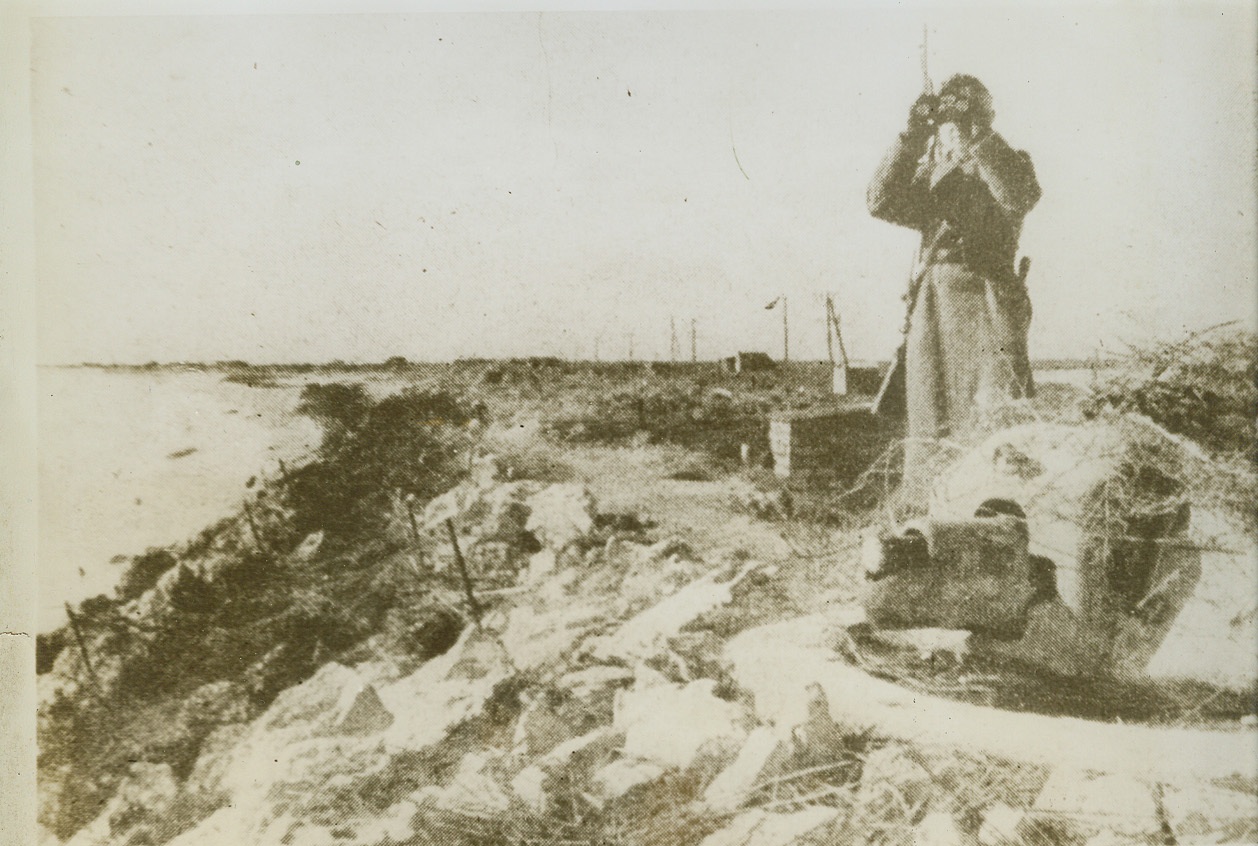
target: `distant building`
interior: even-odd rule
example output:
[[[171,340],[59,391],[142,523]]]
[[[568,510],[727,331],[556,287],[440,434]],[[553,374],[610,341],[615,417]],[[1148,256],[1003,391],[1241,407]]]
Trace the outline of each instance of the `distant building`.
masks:
[[[761,352],[751,352],[743,351],[726,358],[723,361],[726,370],[731,373],[738,374],[744,372],[766,371],[776,368],[777,364],[768,354]]]

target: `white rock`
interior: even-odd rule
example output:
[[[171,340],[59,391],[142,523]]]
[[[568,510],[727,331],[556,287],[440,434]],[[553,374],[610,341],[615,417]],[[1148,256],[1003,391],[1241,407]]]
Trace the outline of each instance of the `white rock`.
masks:
[[[552,484],[527,499],[530,512],[525,528],[534,534],[539,542],[557,552],[592,531],[595,503],[589,491],[579,483]]]
[[[374,686],[366,683],[356,691],[351,687],[347,687],[338,703],[333,731],[340,734],[367,735],[383,731],[392,725],[394,717],[383,704]]]
[[[529,584],[539,582],[556,569],[557,561],[555,550],[551,548],[545,548],[529,557],[526,580]]]
[[[913,834],[913,846],[971,846],[976,842],[974,837],[962,831],[951,814],[937,811],[927,813],[915,828]]]
[[[1215,787],[1206,783],[1198,782],[1181,786],[1164,785],[1161,797],[1163,814],[1177,842],[1182,843],[1247,822],[1258,828],[1258,795]]]
[[[497,684],[512,675],[514,670],[501,646],[495,649],[491,635],[469,626],[455,646],[446,653],[426,663],[408,677],[380,688],[379,693],[384,707],[396,717],[393,724],[380,736],[389,748],[423,749],[442,739],[450,728],[479,712]]]
[[[628,621],[609,637],[603,639],[595,646],[593,653],[598,659],[626,658],[644,660],[653,657],[666,647],[668,639],[677,635],[685,625],[706,612],[732,601],[732,589],[758,566],[756,562],[749,562],[730,580],[722,582],[716,581],[717,573],[713,573],[696,580]]]
[[[1002,803],[997,803],[986,810],[978,835],[979,846],[1021,846],[1024,842],[1020,834],[1020,827],[1026,818],[1026,812],[1012,808]]]
[[[370,821],[356,832],[357,840],[365,846],[382,846],[387,843],[403,843],[414,837],[412,822],[419,809],[413,801],[404,800],[390,806],[381,816]]]
[[[556,772],[582,762],[591,757],[609,753],[623,743],[624,735],[611,726],[604,726],[579,737],[573,738],[557,746],[536,761],[535,765],[547,772]]]
[[[1050,776],[1033,805],[1032,819],[1086,837],[1105,831],[1128,837],[1155,837],[1160,835],[1162,827],[1156,800],[1149,785],[1128,776],[1094,773],[1058,768]]]
[[[595,693],[607,687],[632,681],[634,677],[633,671],[625,667],[610,665],[598,665],[569,673],[559,679],[558,686],[568,690],[579,699],[587,699]]]
[[[431,786],[423,788],[416,794],[421,803],[430,803],[441,809],[469,816],[488,817],[505,812],[510,805],[510,799],[493,777],[486,772],[500,757],[492,753],[470,752],[463,757],[455,774],[444,787]]]
[[[713,780],[704,793],[704,803],[713,810],[719,812],[731,812],[737,809],[748,797],[753,787],[772,771],[771,764],[775,758],[783,758],[787,749],[776,732],[766,727],[758,727],[751,732],[734,761]]]
[[[708,836],[702,841],[701,846],[791,846],[834,820],[838,814],[838,809],[819,806],[788,814],[776,814],[757,809],[746,812],[736,817],[727,827]]]
[[[548,806],[545,784],[549,776],[541,767],[534,765],[527,767],[518,773],[512,781],[511,785],[514,795],[522,801],[531,811],[539,816],[545,814]]]
[[[907,802],[910,810],[916,810],[929,801],[934,789],[930,774],[899,745],[892,744],[870,752],[865,760],[857,793],[858,804],[865,809],[872,811],[878,808],[894,806],[898,808],[901,801]]]
[[[292,553],[292,557],[296,560],[302,562],[308,561],[319,551],[324,539],[324,532],[321,530],[309,534],[298,546]]]
[[[625,753],[630,756],[657,761],[665,766],[683,768],[691,764],[701,747],[712,741],[724,740],[734,744],[745,740],[748,715],[741,705],[721,700],[712,693],[716,682],[703,678],[685,685],[657,684],[618,692],[613,726],[625,732]]]
[[[323,726],[330,726],[336,715],[335,709],[347,690],[356,693],[363,688],[362,680],[354,670],[338,663],[333,662],[324,665],[311,677],[304,682],[281,692],[260,719],[263,728],[270,730],[287,728],[300,723],[317,723]]]
[[[653,761],[636,759],[620,758],[600,768],[594,775],[591,783],[598,797],[605,800],[617,798],[624,795],[635,787],[655,780],[665,772],[666,768]]]
[[[876,639],[891,646],[914,651],[925,661],[941,654],[949,654],[956,663],[963,662],[969,651],[969,640],[972,634],[967,630],[935,628],[899,630],[878,630],[873,633]]]

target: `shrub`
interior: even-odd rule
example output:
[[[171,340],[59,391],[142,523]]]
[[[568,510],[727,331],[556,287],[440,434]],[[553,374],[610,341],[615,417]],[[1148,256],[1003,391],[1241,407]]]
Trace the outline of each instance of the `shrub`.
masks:
[[[295,472],[288,483],[287,497],[297,535],[320,529],[344,539],[379,527],[386,520],[391,497],[398,493],[425,501],[450,488],[465,470],[460,462],[469,415],[449,394],[409,390],[372,404],[361,386],[326,385],[308,387],[299,410],[321,423],[325,433],[315,461]]]

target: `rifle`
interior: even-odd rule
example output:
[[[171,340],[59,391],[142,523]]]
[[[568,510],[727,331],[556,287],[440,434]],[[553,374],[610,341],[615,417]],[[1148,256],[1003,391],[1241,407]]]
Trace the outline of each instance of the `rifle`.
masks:
[[[907,340],[910,320],[922,274],[926,263],[922,261],[923,252],[919,242],[910,272],[906,303],[906,314],[901,329],[901,339],[871,407],[871,413],[899,417],[904,416],[907,407],[905,377]],[[924,24],[920,55],[923,95],[934,96],[934,86],[928,69],[928,28]],[[931,246],[939,241],[938,232]]]

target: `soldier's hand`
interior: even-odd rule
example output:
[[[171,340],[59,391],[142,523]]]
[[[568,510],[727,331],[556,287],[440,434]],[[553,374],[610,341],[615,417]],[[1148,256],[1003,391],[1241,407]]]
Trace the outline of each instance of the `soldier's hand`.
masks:
[[[915,135],[925,135],[934,129],[937,123],[938,97],[928,94],[922,94],[914,103],[909,113],[908,126],[909,133]]]

